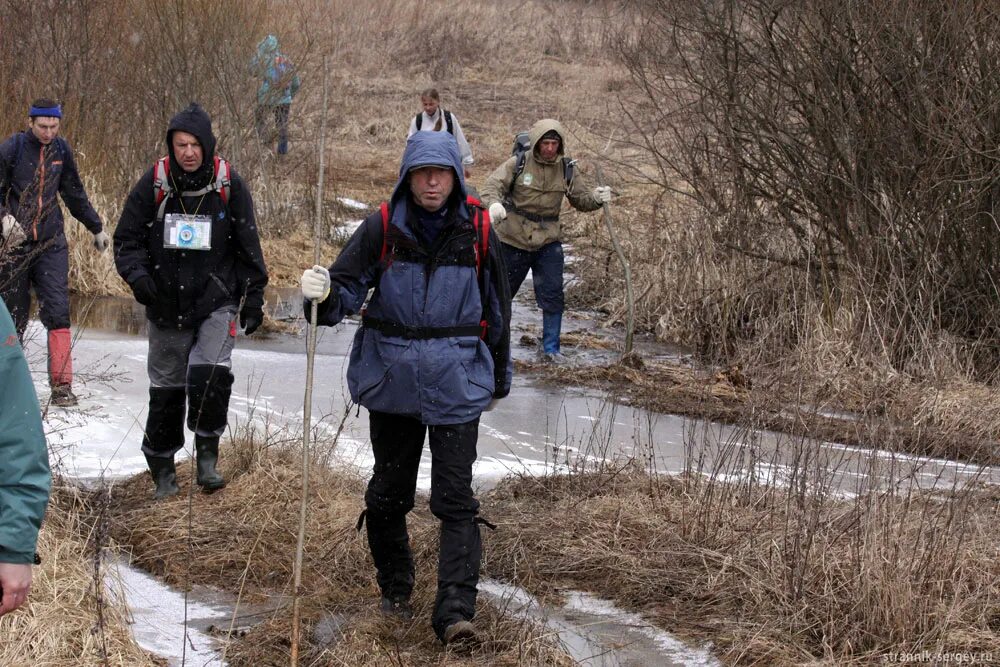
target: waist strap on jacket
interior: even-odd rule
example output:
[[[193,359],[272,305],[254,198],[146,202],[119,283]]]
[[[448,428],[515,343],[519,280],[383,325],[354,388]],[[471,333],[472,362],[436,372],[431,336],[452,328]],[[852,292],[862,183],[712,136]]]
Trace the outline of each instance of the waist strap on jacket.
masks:
[[[513,212],[526,219],[532,222],[539,223],[551,223],[559,221],[559,215],[549,216],[545,216],[534,214],[514,206],[512,204],[509,206],[505,206],[509,212]]]
[[[393,322],[382,320],[365,315],[362,319],[362,326],[379,331],[383,335],[413,340],[421,340],[462,336],[482,336],[484,323],[473,325],[465,325],[446,327],[436,327],[408,326]]]

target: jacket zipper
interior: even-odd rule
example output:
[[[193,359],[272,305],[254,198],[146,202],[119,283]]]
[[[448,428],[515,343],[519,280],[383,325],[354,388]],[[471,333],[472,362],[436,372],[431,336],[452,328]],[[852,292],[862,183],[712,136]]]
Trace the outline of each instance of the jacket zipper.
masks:
[[[38,205],[34,222],[33,223],[33,233],[34,241],[38,242],[38,226],[39,220],[43,212],[43,198],[45,183],[45,173],[44,144],[40,147],[39,162],[40,181],[38,195]]]

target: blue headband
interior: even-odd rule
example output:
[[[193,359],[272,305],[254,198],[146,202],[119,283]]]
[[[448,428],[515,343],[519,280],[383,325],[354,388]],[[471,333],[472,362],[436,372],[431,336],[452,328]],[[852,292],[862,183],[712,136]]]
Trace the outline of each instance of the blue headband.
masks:
[[[40,116],[58,118],[62,118],[61,106],[57,105],[53,107],[39,107],[31,106],[28,115],[32,118]]]

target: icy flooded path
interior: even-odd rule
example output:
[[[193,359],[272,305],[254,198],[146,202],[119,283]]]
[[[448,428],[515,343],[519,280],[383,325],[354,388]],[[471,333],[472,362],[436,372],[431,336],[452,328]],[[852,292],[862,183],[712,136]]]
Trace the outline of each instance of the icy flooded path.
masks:
[[[515,374],[512,392],[494,411],[482,414],[478,461],[474,470],[477,487],[484,491],[506,475],[557,472],[578,461],[631,457],[660,472],[678,472],[684,469],[685,441],[696,444],[704,469],[710,472],[718,459],[742,456],[748,461],[740,474],[779,481],[786,476],[801,446],[801,440],[765,431],[748,432],[733,427],[617,405],[596,391],[571,387],[540,386],[523,374]],[[49,408],[47,419],[48,435],[66,474],[85,479],[129,475],[146,469],[139,447],[146,416],[148,384],[145,365],[147,344],[144,334],[90,326],[75,334],[74,357],[80,406],[70,409]],[[241,337],[233,354],[235,381],[230,409],[230,426],[252,419],[278,427],[301,430],[305,370],[304,337],[280,335],[265,339]],[[948,488],[971,480],[1000,485],[1000,470],[951,461],[847,447],[834,443],[819,443],[813,463],[830,471],[836,490],[848,495],[863,492],[889,474],[894,480],[909,479],[922,488]],[[316,360],[313,420],[332,436],[349,402],[345,379],[347,356],[357,324],[350,321],[334,329],[322,327]],[[337,445],[336,460],[367,475],[371,465],[366,410],[351,411]],[[33,322],[28,348],[42,405],[49,395],[44,376],[44,340],[37,322]],[[421,489],[429,488],[430,456],[423,457],[419,481]],[[516,348],[516,355],[532,354]]]

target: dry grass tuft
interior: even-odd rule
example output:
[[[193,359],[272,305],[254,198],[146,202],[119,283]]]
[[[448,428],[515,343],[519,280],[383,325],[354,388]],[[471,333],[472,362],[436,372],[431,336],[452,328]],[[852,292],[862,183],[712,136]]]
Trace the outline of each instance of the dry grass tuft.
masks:
[[[76,490],[69,487],[56,487],[39,537],[38,550],[43,562],[35,568],[32,588],[27,607],[0,619],[0,664],[13,666],[42,665],[57,667],[110,665],[151,666],[163,663],[151,657],[133,641],[128,624],[128,613],[125,607],[102,593],[100,606],[95,595],[94,563],[90,531],[84,519],[87,511]],[[99,605],[104,624],[98,623]]]
[[[651,618],[658,625],[693,640],[711,640],[727,664],[789,665],[820,661],[837,665],[871,664],[890,652],[924,650],[982,655],[1000,646],[1000,575],[995,546],[999,536],[996,500],[969,490],[943,504],[941,496],[886,492],[843,502],[779,487],[725,484],[696,476],[687,479],[657,477],[632,469],[622,472],[601,472],[557,477],[508,480],[485,498],[484,509],[504,523],[489,546],[486,563],[491,575],[512,578],[530,590],[556,595],[565,587],[594,592]]]

